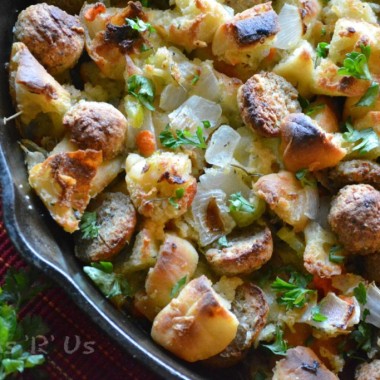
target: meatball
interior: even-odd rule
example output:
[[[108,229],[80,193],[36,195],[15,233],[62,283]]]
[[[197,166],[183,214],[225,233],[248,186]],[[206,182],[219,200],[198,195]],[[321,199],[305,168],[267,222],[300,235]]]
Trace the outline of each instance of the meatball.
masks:
[[[104,160],[111,159],[122,153],[125,147],[128,123],[123,114],[110,104],[101,102],[88,102],[84,101],[76,104],[66,113],[63,119],[63,125],[69,130],[71,141],[81,149],[92,149],[102,151]]]
[[[41,64],[53,75],[59,74],[75,65],[82,53],[84,46],[84,31],[77,17],[70,15],[64,11],[54,6],[50,6],[45,3],[32,5],[21,12],[15,25],[15,35],[16,39],[24,43]]]
[[[380,192],[371,186],[363,183],[358,185],[348,185],[341,189],[333,201],[328,218],[329,223],[332,229],[337,235],[339,240],[348,252],[364,255],[380,252]]]
[[[380,360],[373,360],[373,361],[369,363],[365,363],[359,366],[355,374],[355,380],[380,380]]]
[[[290,113],[301,112],[301,108],[297,99],[298,95],[297,90],[288,82],[283,78],[271,72],[262,72],[252,76],[238,91],[238,101],[242,118],[245,124],[264,137],[276,137],[280,135],[280,125],[285,116],[289,115]]]
[[[354,159],[356,160],[345,161],[341,162],[335,167],[316,173],[318,179],[322,184],[325,187],[334,193],[346,185],[352,184],[365,183],[371,185],[378,190],[380,190],[380,166],[378,163],[367,160]]]
[[[96,212],[96,224],[98,227],[98,233],[96,237],[92,238],[84,238],[82,232],[78,232],[75,237],[76,244],[75,247],[75,253],[78,258],[85,262],[104,260],[109,259],[117,254],[130,240],[135,229],[136,221],[136,212],[129,197],[122,193],[106,193],[101,195],[97,201],[99,203],[94,212]]]

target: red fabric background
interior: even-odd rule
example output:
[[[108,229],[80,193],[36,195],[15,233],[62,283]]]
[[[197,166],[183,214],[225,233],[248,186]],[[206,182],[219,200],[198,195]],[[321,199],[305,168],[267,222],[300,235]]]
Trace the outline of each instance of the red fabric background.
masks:
[[[116,380],[120,379],[149,380],[158,380],[157,376],[144,367],[123,350],[107,336],[84,314],[57,285],[48,289],[27,305],[25,312],[34,315],[39,315],[51,330],[46,337],[49,343],[42,348],[48,351],[45,364],[37,370],[25,370],[24,379],[79,380],[95,380],[99,379]],[[6,272],[9,267],[19,268],[26,265],[13,246],[5,230],[2,217],[2,207],[0,201],[0,281],[2,281]],[[86,343],[95,351],[90,354],[86,354]]]

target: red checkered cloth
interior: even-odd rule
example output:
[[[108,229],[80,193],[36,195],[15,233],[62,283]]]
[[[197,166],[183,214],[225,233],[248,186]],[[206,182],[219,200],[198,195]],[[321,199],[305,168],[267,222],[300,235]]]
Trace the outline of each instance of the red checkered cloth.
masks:
[[[45,364],[32,370],[26,370],[24,378],[29,379],[90,380],[105,379],[110,380],[129,379],[142,380],[158,380],[157,376],[144,367],[123,350],[106,335],[84,314],[60,288],[56,286],[48,289],[26,306],[25,314],[39,315],[50,329],[49,333],[35,342],[41,350],[47,351]],[[10,241],[4,226],[2,218],[2,206],[0,200],[0,281],[2,281],[8,268],[12,267],[19,268],[26,265]]]

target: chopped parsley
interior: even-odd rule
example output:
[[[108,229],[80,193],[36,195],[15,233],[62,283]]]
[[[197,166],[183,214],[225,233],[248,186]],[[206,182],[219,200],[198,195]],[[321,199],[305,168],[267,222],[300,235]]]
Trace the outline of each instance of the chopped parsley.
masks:
[[[352,151],[358,151],[360,155],[368,153],[374,149],[380,147],[380,140],[373,128],[369,128],[361,130],[355,130],[351,124],[347,122],[346,124],[347,132],[343,132],[343,139],[348,142],[355,143],[354,148],[353,146]]]
[[[300,308],[304,306],[308,300],[308,296],[316,292],[315,290],[308,289],[307,286],[310,282],[312,277],[311,275],[304,275],[297,272],[293,272],[288,282],[278,277],[276,279],[271,285],[271,288],[280,296],[277,298],[277,302],[282,305],[285,305],[287,310],[295,308]]]
[[[296,177],[300,182],[303,188],[308,186],[314,188],[318,187],[317,186],[317,183],[314,177],[313,177],[308,169],[299,169],[295,174]]]
[[[367,294],[365,285],[363,283],[359,283],[359,284],[354,290],[354,295],[357,300],[360,304],[365,305],[367,301]]]
[[[207,129],[211,127],[211,124],[209,120],[204,120],[202,121],[203,127]]]
[[[376,82],[372,82],[366,92],[355,105],[356,106],[369,107],[373,106],[378,98],[379,94],[379,84]]]
[[[219,238],[217,242],[220,247],[225,248],[231,246],[231,243],[229,243],[226,237],[227,236],[223,236]]]
[[[176,189],[175,194],[175,196],[169,198],[168,200],[171,205],[177,209],[179,208],[179,206],[177,202],[180,199],[184,196],[185,190],[182,188],[178,188],[180,189]]]
[[[153,26],[149,23],[147,23],[137,17],[135,20],[127,18],[126,19],[127,24],[133,29],[141,33],[147,31],[150,33],[148,34],[155,32],[155,30]]]
[[[97,213],[95,212],[85,212],[82,217],[80,223],[79,227],[82,234],[82,238],[86,240],[94,239],[98,237],[99,233],[100,226],[97,223]]]
[[[324,314],[320,313],[320,310],[318,306],[317,306],[312,309],[312,320],[316,322],[322,322],[327,320],[328,318]]]
[[[359,79],[368,80],[372,79],[368,66],[368,62],[371,50],[370,46],[366,46],[362,44],[360,46],[361,52],[351,52],[346,54],[346,57],[343,62],[343,66],[337,70],[340,75],[350,76]]]
[[[195,74],[191,82],[191,86],[192,84],[193,86],[197,83],[200,78],[200,75],[196,74]]]
[[[128,282],[125,278],[120,275],[113,272],[113,263],[101,261],[96,263],[91,263],[91,266],[87,266],[83,267],[83,270],[97,286],[100,290],[107,298],[111,298],[120,295],[127,296],[131,296],[131,290],[130,286]]]
[[[127,87],[128,93],[138,99],[141,104],[149,110],[154,111],[155,109],[152,104],[154,100],[155,92],[155,88],[152,80],[141,75],[136,74],[131,76],[127,80]]]
[[[177,282],[173,287],[173,288],[171,289],[170,298],[174,298],[178,296],[178,295],[182,289],[186,284],[187,280],[187,276],[186,275],[179,280]]]
[[[203,149],[208,148],[203,135],[203,131],[202,127],[198,126],[196,134],[192,134],[189,130],[176,130],[174,134],[168,124],[163,132],[160,133],[159,138],[162,145],[168,148],[172,149],[176,149],[183,145],[191,145]]]
[[[242,196],[241,192],[236,192],[238,193],[231,194],[229,201],[230,204],[229,209],[231,212],[238,211],[249,213],[251,213],[255,212],[255,207],[246,199]]]
[[[304,114],[310,116],[319,111],[325,108],[325,104],[311,104],[309,100],[299,95],[298,98],[298,100],[302,108]]]
[[[284,340],[283,336],[283,332],[279,326],[277,324],[276,329],[275,336],[275,340],[272,344],[264,345],[262,345],[271,351],[276,355],[281,355],[286,356],[287,351],[288,349],[288,345],[286,340]]]
[[[330,262],[337,263],[341,263],[345,261],[345,256],[344,256],[339,253],[342,253],[343,249],[340,245],[335,245],[329,249],[329,258]]]
[[[325,42],[319,42],[316,49],[316,53],[319,58],[326,58],[328,54],[330,46],[331,45]]]

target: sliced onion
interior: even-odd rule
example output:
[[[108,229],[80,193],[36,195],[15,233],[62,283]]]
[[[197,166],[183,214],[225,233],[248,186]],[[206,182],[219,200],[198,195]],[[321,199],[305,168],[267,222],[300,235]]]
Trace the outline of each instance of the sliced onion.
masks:
[[[380,289],[374,284],[376,283],[371,283],[367,288],[367,301],[365,305],[364,304],[364,309],[368,309],[370,313],[366,318],[366,322],[370,323],[375,326],[379,328],[380,328]]]
[[[229,166],[233,159],[234,151],[240,140],[240,135],[233,129],[227,125],[222,125],[214,132],[209,143],[205,154],[205,158],[208,163],[216,166],[223,167]]]
[[[205,174],[202,175],[199,179],[201,184],[203,188],[210,190],[217,189],[221,189],[229,198],[231,194],[241,192],[244,197],[248,199],[250,193],[250,189],[245,182],[243,178],[244,174],[242,170],[229,167],[223,169],[214,167],[205,170]]]
[[[161,109],[165,111],[170,112],[177,108],[186,100],[187,94],[186,90],[182,87],[178,85],[170,84],[163,89],[160,98],[160,103],[159,105]]]
[[[201,72],[198,80],[193,88],[191,92],[192,94],[201,96],[209,100],[213,101],[217,101],[220,94],[219,82],[215,74],[211,64],[208,62],[203,62],[200,68]]]
[[[303,28],[302,21],[299,9],[293,5],[285,4],[281,10],[279,14],[279,18],[280,30],[274,43],[274,47],[286,50],[295,48],[301,39],[303,32]]]
[[[201,185],[198,185],[197,193],[192,204],[192,211],[194,219],[194,228],[198,231],[199,237],[199,242],[202,247],[210,244],[216,240],[232,231],[235,225],[233,218],[229,214],[229,210],[226,204],[227,195],[223,191],[217,188],[212,190],[206,189]],[[222,231],[211,228],[210,227],[207,221],[207,208],[212,197],[216,201],[224,227]]]
[[[202,121],[209,121],[211,129],[217,126],[220,118],[222,114],[222,110],[220,105],[197,95],[193,95],[178,108],[169,114],[169,118],[173,129],[178,129],[182,130],[186,129],[195,132],[198,126],[202,126]],[[204,133],[207,137],[209,129],[205,129]]]

